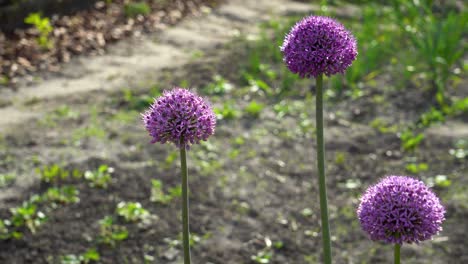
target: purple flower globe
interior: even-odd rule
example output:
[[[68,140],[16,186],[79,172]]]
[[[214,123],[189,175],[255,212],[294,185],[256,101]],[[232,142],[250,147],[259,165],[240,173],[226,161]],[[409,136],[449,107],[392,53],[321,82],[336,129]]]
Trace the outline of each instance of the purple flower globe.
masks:
[[[144,124],[152,139],[151,143],[159,142],[163,144],[170,141],[179,147],[189,148],[191,144],[196,144],[214,134],[216,122],[216,117],[209,103],[195,93],[185,89],[176,87],[170,91],[165,91],[161,97],[155,99],[154,103],[150,107],[142,116]]]
[[[422,181],[404,176],[388,176],[375,185],[370,187],[361,198],[357,212],[361,226],[369,235],[371,239],[385,242],[398,244],[409,243],[418,243],[424,240],[427,240],[442,230],[441,224],[444,220],[445,209],[441,204],[438,198]]]
[[[322,74],[326,74],[328,76],[339,73],[344,73],[347,68],[352,64],[358,54],[356,41],[353,35],[340,23],[328,17],[316,16],[310,16],[304,18],[296,24],[286,36],[281,49],[284,61],[291,72],[296,73],[303,78],[316,77]]]

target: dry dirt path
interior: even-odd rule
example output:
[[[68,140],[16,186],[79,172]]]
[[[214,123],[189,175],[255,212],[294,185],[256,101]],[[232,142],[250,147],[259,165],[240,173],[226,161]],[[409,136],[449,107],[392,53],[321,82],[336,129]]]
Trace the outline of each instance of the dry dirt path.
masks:
[[[187,18],[177,25],[152,35],[145,35],[138,38],[127,39],[109,47],[105,55],[95,57],[85,56],[77,57],[69,63],[55,76],[37,82],[33,84],[20,84],[16,91],[4,89],[0,91],[1,105],[7,105],[0,108],[0,131],[16,123],[22,123],[33,117],[38,117],[54,108],[54,102],[62,102],[67,96],[79,94],[88,95],[92,102],[92,93],[116,90],[158,74],[163,69],[181,66],[189,62],[196,51],[206,51],[228,42],[235,36],[241,34],[250,34],[255,32],[257,23],[269,18],[298,12],[302,13],[312,11],[313,7],[309,4],[285,0],[231,0],[213,10],[204,10],[200,16]]]

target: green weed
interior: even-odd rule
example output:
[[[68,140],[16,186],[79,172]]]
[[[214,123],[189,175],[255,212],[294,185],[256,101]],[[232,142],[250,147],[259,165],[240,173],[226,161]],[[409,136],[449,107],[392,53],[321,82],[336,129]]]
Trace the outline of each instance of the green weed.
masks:
[[[99,221],[99,234],[98,239],[99,243],[101,243],[109,245],[113,247],[119,242],[127,239],[128,237],[128,232],[127,227],[114,224],[115,220],[112,216],[107,216],[105,217]]]
[[[182,193],[181,192],[181,188],[179,187],[175,187],[171,188],[168,190],[168,194],[165,194],[162,187],[162,182],[158,180],[153,179],[151,180],[152,184],[150,201],[165,204],[169,203],[171,200],[177,197],[180,197]]]
[[[93,249],[89,249],[83,254],[78,255],[72,254],[66,255],[62,257],[61,256],[60,263],[63,264],[88,264],[94,262],[98,262],[100,259],[100,255],[97,251],[96,249],[92,248]]]
[[[251,116],[256,118],[260,116],[260,114],[265,107],[265,105],[261,103],[255,102],[257,101],[252,101],[244,109],[247,114]]]
[[[220,75],[216,75],[213,77],[213,81],[203,88],[202,89],[203,92],[210,95],[222,95],[232,90],[233,87],[234,86],[221,76]]]
[[[422,114],[420,118],[419,123],[422,127],[428,127],[433,124],[445,121],[445,116],[443,112],[433,107],[431,107],[431,109],[427,112]]]
[[[137,202],[121,202],[117,205],[117,209],[116,211],[119,216],[123,217],[126,222],[134,222],[143,221],[150,217],[150,213]]]
[[[445,108],[441,109],[445,112],[444,113],[450,116],[454,116],[466,113],[468,113],[468,97],[467,97],[453,101],[450,107]]]
[[[112,179],[111,175],[114,171],[114,168],[110,167],[107,165],[100,165],[98,169],[94,171],[86,171],[84,175],[84,178],[88,181],[90,186],[92,187],[101,188],[107,188]]]
[[[392,125],[380,118],[375,118],[375,119],[371,121],[370,126],[375,129],[376,129],[381,133],[396,133],[398,130],[398,126],[396,125]]]
[[[255,262],[255,263],[259,263],[263,264],[266,263],[270,263],[270,259],[271,260],[273,255],[271,251],[269,250],[262,250],[256,253],[258,254],[251,256],[251,260]]]
[[[24,21],[26,24],[30,24],[34,26],[39,32],[39,36],[37,38],[37,43],[43,48],[48,49],[52,48],[53,44],[49,38],[49,34],[53,31],[53,28],[48,17],[42,17],[41,14],[37,13],[31,13],[26,17]]]
[[[268,84],[264,81],[260,79],[255,77],[249,73],[244,73],[244,77],[248,84],[250,88],[250,92],[255,93],[263,94],[269,96],[273,94],[273,91],[269,84]]]
[[[429,167],[427,163],[409,163],[411,164],[407,164],[405,168],[406,170],[407,171],[413,174],[417,174],[421,172],[428,171]]]
[[[163,167],[167,169],[169,168],[175,163],[179,156],[178,157],[179,153],[178,151],[171,151],[173,152],[169,153],[164,161]]]
[[[80,141],[85,138],[92,138],[103,139],[107,136],[107,132],[104,128],[102,123],[99,119],[98,116],[99,114],[96,107],[93,106],[90,110],[90,122],[86,125],[75,130],[72,135],[72,141],[79,145]]]
[[[129,89],[127,89],[123,90],[122,99],[119,103],[118,101],[119,107],[125,106],[124,107],[129,110],[134,110],[140,112],[146,109],[149,105],[153,104],[154,98],[148,95],[148,94],[152,94],[153,96],[157,96],[161,94],[160,90],[156,87],[152,87],[149,93],[147,94],[141,95],[135,95],[133,91]]]
[[[400,134],[400,137],[403,149],[407,151],[413,151],[417,148],[424,138],[424,134],[422,133],[414,134],[411,130],[407,129]]]
[[[76,119],[79,117],[79,113],[72,110],[71,109],[70,107],[66,105],[62,105],[50,113],[48,114],[42,119],[38,122],[41,124],[48,127],[54,127],[58,125],[56,124],[63,120]]]
[[[240,114],[238,110],[236,110],[235,105],[236,104],[232,101],[228,101],[223,103],[222,107],[216,107],[213,109],[215,114],[216,114],[217,119],[222,120],[231,120],[237,118]]]
[[[426,184],[430,187],[446,188],[450,186],[452,182],[446,175],[438,175],[434,177],[430,177],[425,180]]]
[[[453,156],[458,159],[463,159],[468,158],[468,140],[466,140],[460,139],[462,140],[458,140],[455,144],[455,148],[453,148],[449,150],[449,154]]]
[[[79,200],[78,194],[79,196],[79,191],[73,186],[62,186],[64,187],[57,188],[53,187],[48,189],[44,195],[43,193],[42,200],[44,201],[61,204],[78,203],[80,199]]]
[[[301,216],[302,215],[305,217],[309,217],[313,215],[313,213],[312,209],[308,208],[304,208],[301,212]]]
[[[57,164],[53,164],[53,165],[43,167],[42,169],[37,168],[36,171],[40,176],[41,181],[48,183],[56,183],[60,181],[66,180],[70,175],[70,172],[62,168],[58,165]],[[75,175],[79,174],[79,171],[75,170],[71,174]]]
[[[283,248],[284,244],[282,241],[277,241],[273,243],[270,238],[266,237],[264,238],[265,246],[265,247],[259,251],[258,251],[256,255],[251,256],[251,260],[256,263],[270,263],[270,261],[272,261],[275,249],[279,249]]]
[[[0,174],[0,188],[6,187],[13,183],[16,179],[16,175],[12,174]]]
[[[447,82],[452,74],[451,70],[455,63],[460,60],[463,55],[463,38],[466,31],[466,25],[468,21],[468,14],[465,12],[460,13],[442,11],[438,13],[434,12],[433,1],[411,1],[399,0],[393,2],[397,22],[407,38],[413,46],[412,52],[416,54],[416,60],[422,62],[415,65],[416,69],[415,72],[428,72],[434,93],[438,103],[443,108],[446,104],[446,88]]]
[[[151,7],[145,2],[131,2],[124,5],[124,13],[126,17],[130,17],[132,18],[136,17],[140,15],[144,16],[149,14],[151,11]]]
[[[8,77],[9,76],[1,75],[0,76],[0,85],[4,85],[4,86],[8,85],[9,81],[10,81]]]
[[[11,225],[17,228],[27,227],[33,234],[36,233],[37,228],[41,226],[45,222],[47,218],[46,218],[45,214],[38,210],[36,202],[30,201],[26,201],[19,207],[14,208],[10,209],[12,216],[11,221]]]
[[[335,155],[335,164],[339,166],[341,166],[345,164],[346,160],[346,153],[344,152],[337,152]]]
[[[195,50],[190,52],[190,56],[191,60],[196,60],[201,58],[206,54],[201,50]]]
[[[4,240],[8,239],[12,237],[12,235],[9,230],[8,231],[7,225],[11,225],[10,224],[9,220],[0,220],[0,240]],[[5,223],[6,221],[6,225]]]
[[[358,179],[347,179],[345,183],[341,184],[340,185],[344,188],[352,190],[353,189],[359,188],[362,184],[362,182]]]

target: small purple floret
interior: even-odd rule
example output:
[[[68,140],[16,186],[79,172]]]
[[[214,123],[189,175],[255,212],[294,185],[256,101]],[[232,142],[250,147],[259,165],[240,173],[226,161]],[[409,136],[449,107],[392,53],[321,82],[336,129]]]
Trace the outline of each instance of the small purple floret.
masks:
[[[382,241],[388,243],[402,244],[405,243],[418,243],[424,240],[427,240],[442,230],[441,224],[445,220],[444,216],[445,210],[437,196],[421,181],[405,176],[390,176],[385,178],[375,185],[368,188],[362,197],[357,212],[363,230],[367,232],[372,240]]]
[[[286,36],[281,49],[283,53],[283,59],[290,71],[298,74],[303,78],[316,77],[323,74],[328,76],[339,73],[344,73],[347,68],[352,64],[358,54],[356,41],[353,35],[341,24],[331,18],[318,16],[310,16],[304,18],[296,24]]]
[[[208,137],[214,134],[216,122],[216,117],[209,103],[195,93],[185,89],[176,87],[170,91],[165,91],[161,97],[157,98],[151,106],[142,116],[144,124],[152,139],[151,143],[159,142],[163,144],[167,142],[173,142],[176,146],[189,148],[191,144],[197,144],[202,140],[207,140]]]

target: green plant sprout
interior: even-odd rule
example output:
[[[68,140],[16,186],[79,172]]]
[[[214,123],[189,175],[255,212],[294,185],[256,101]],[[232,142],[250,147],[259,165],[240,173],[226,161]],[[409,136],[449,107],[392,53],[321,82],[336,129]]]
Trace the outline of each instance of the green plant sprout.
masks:
[[[39,32],[39,35],[37,39],[37,43],[43,48],[48,49],[52,48],[53,44],[49,38],[49,34],[53,31],[53,28],[48,17],[42,17],[40,13],[31,13],[26,17],[24,21],[26,24],[30,24],[34,26]]]
[[[403,149],[406,151],[414,151],[424,139],[424,134],[422,133],[415,134],[409,129],[407,129],[401,133],[400,136],[401,141]]]
[[[99,221],[99,234],[98,239],[99,243],[101,243],[109,245],[113,247],[119,242],[127,239],[128,237],[128,231],[126,227],[124,226],[114,224],[114,218],[111,216],[107,216],[100,220]]]
[[[43,200],[48,202],[61,204],[78,203],[80,199],[79,200],[78,194],[79,196],[79,191],[73,186],[62,186],[64,187],[57,188],[53,187],[48,189],[44,195],[43,193],[42,200]]]
[[[59,165],[55,164],[52,165],[43,167],[42,169],[36,169],[36,172],[40,175],[41,181],[48,183],[56,183],[60,181],[66,180],[69,176],[70,172],[66,170],[61,168]]]
[[[213,77],[213,81],[203,88],[202,90],[206,93],[210,95],[222,95],[232,90],[234,86],[221,76],[220,75],[216,75]]]
[[[445,120],[445,114],[441,111],[433,107],[431,107],[431,108],[429,111],[422,114],[419,121],[420,126],[424,127],[428,127],[435,123],[444,122]]]
[[[62,257],[61,256],[60,263],[63,264],[88,264],[94,262],[98,262],[100,259],[100,255],[97,251],[96,249],[92,248],[87,250],[84,254],[77,255],[73,254],[66,255]]]
[[[16,239],[20,239],[23,237],[23,233],[18,231],[11,231],[7,228],[11,226],[11,221],[6,219],[4,220],[0,220],[0,240]]]
[[[429,169],[429,165],[426,163],[409,163],[411,164],[407,164],[405,168],[406,170],[407,171],[413,174],[415,174],[426,171]]]
[[[151,8],[147,3],[143,2],[131,2],[124,5],[124,13],[126,17],[132,18],[136,17],[140,15],[144,16],[149,14],[151,12]]]
[[[261,115],[260,114],[265,107],[265,105],[257,102],[256,101],[252,101],[252,102],[248,104],[245,108],[246,113],[247,113],[251,116],[257,118]]]
[[[107,165],[100,165],[98,169],[94,171],[86,171],[84,175],[84,178],[88,181],[90,186],[92,187],[101,188],[107,188],[112,179],[111,175],[114,171],[114,168],[110,167]]]
[[[182,193],[181,188],[180,186],[171,188],[169,188],[168,193],[169,194],[165,194],[162,188],[162,182],[159,180],[151,179],[152,184],[150,201],[165,204],[169,203],[172,200],[177,197],[181,197]]]
[[[97,109],[96,106],[91,106],[90,113],[90,120],[85,126],[81,127],[78,128],[74,130],[71,139],[71,141],[75,143],[75,145],[80,145],[82,139],[88,138],[92,138],[103,139],[105,138],[107,134],[107,130],[104,129],[103,125],[100,121],[98,116],[99,114]]]
[[[264,264],[269,263],[272,258],[272,252],[268,250],[261,250],[263,251],[259,251],[256,255],[252,256],[251,257],[252,261],[253,261],[256,263]]]
[[[71,110],[71,108],[67,105],[63,105],[49,113],[42,119],[38,122],[43,125],[47,127],[56,127],[59,122],[65,120],[72,119],[76,119],[79,117],[79,113]]]
[[[120,216],[127,222],[136,222],[143,221],[149,218],[151,216],[150,215],[149,211],[144,208],[143,208],[141,204],[137,202],[120,202],[117,206],[116,213]]]
[[[251,256],[251,260],[257,263],[263,264],[264,263],[270,263],[270,262],[273,258],[274,253],[274,249],[281,249],[284,245],[282,241],[276,241],[274,244],[267,236],[265,239],[265,246],[262,250],[258,251],[256,255]]]
[[[234,103],[233,101],[228,101],[223,103],[222,107],[215,107],[214,110],[217,119],[222,120],[231,120],[236,118],[240,115],[239,111],[235,108]]]
[[[129,110],[133,110],[140,111],[144,109],[154,100],[153,97],[151,97],[147,95],[135,95],[133,91],[130,89],[127,89],[123,90],[123,101],[119,103],[126,105],[124,106]],[[156,86],[151,89],[152,94],[156,94],[160,93]]]
[[[452,182],[446,175],[435,175],[437,176],[427,178],[425,182],[429,187],[446,188],[450,186],[451,186]]]
[[[463,159],[468,158],[468,139],[459,139],[461,140],[457,140],[454,147],[449,150],[449,154],[453,156],[458,159]]]
[[[258,78],[256,78],[251,75],[247,73],[245,73],[244,76],[247,82],[251,92],[254,93],[264,94],[268,96],[271,96],[273,93],[273,91],[271,87],[264,81]]]
[[[33,234],[36,233],[37,228],[39,227],[47,220],[46,215],[37,209],[37,204],[30,201],[26,201],[19,207],[13,208],[10,210],[12,214],[11,222],[12,226],[17,227],[15,228],[27,227]]]
[[[13,183],[16,179],[16,175],[12,174],[0,174],[0,188],[2,188],[8,186]]]
[[[389,124],[388,122],[380,118],[376,118],[370,122],[370,126],[375,129],[376,129],[381,133],[396,133],[398,130],[398,126]]]

